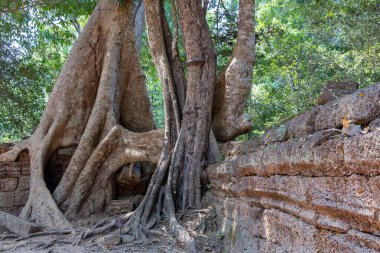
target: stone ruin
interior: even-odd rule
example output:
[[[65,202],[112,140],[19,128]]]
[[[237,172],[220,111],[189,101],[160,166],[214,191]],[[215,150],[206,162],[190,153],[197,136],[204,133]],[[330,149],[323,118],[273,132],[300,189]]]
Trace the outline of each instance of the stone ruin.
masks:
[[[367,88],[358,90],[337,100],[332,99],[266,132],[262,137],[243,142],[228,142],[220,146],[224,160],[207,168],[210,184],[204,200],[214,205],[218,218],[220,234],[224,239],[227,252],[380,252],[380,83]],[[0,163],[0,210],[16,214],[25,203],[28,195],[29,177],[29,155],[23,152],[15,163]],[[123,195],[143,193],[145,183],[140,179],[150,177],[151,165],[136,165],[124,167],[115,179],[119,183],[115,199]],[[45,175],[48,186],[54,189],[66,167],[76,147],[57,151],[51,158]],[[348,118],[351,124],[360,125],[363,131],[350,137],[342,133],[342,118]],[[5,152],[11,145],[3,143],[0,147],[0,153]],[[128,188],[122,185],[135,185]],[[111,208],[117,208],[115,202]]]
[[[263,137],[243,142],[232,142],[224,144],[221,149],[225,158],[223,162],[208,167],[211,191],[207,192],[206,197],[216,208],[219,220],[219,228],[223,234],[227,252],[380,252],[380,83],[371,87],[359,90],[341,98],[316,107],[267,132]],[[354,124],[361,125],[363,132],[350,137],[342,134],[342,120],[345,116]]]
[[[136,207],[142,199],[142,194],[144,194],[154,170],[155,165],[145,162],[140,163],[136,163],[125,166],[120,169],[115,177],[115,197],[104,209],[104,211],[113,214],[118,214],[131,211],[135,205]],[[22,151],[15,162],[0,162],[0,210],[18,216],[26,202],[29,194],[30,167],[29,160],[29,155],[27,151]],[[51,155],[45,171],[45,179],[48,189],[53,192],[63,175],[75,150],[76,147],[60,149]],[[0,144],[0,154],[9,150],[14,144]]]

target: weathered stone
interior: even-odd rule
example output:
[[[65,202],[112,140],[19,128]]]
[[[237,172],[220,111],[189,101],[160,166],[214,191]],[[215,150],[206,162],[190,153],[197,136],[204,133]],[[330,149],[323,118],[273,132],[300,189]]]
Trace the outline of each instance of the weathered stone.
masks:
[[[21,152],[18,157],[17,160],[20,161],[25,162],[29,162],[30,159],[29,154],[27,150],[26,150],[22,152]]]
[[[345,234],[333,234],[327,233],[324,238],[321,238],[321,246],[322,251],[320,252],[341,252],[354,253],[369,252],[367,253],[373,252],[377,252],[362,246],[357,242],[352,240],[350,237]]]
[[[132,164],[124,166],[122,168],[116,179],[117,183],[121,185],[128,191],[132,191],[134,187],[140,183],[141,179],[141,168],[139,163],[132,163]]]
[[[143,196],[141,195],[133,195],[135,196],[130,196],[124,199],[131,202],[132,203],[133,203],[134,208],[137,208],[143,199]]]
[[[354,175],[349,177],[324,177],[308,178],[306,179],[308,186],[308,192],[310,196],[310,201],[315,205],[322,206],[328,208],[328,207],[339,210],[355,213],[360,215],[373,217],[374,209],[378,207],[373,205],[373,198],[372,193],[369,187],[367,179],[363,176]]]
[[[336,100],[336,99],[354,92],[358,89],[358,84],[355,82],[343,82],[329,81],[324,87],[317,101],[318,105],[323,105],[329,102]]]
[[[119,214],[131,212],[133,209],[133,204],[131,201],[127,200],[111,200],[110,202],[106,204],[105,211],[106,213],[111,214]]]
[[[329,252],[376,252],[380,246],[379,192],[380,160],[380,130],[373,129],[377,115],[376,106],[365,99],[373,99],[378,93],[368,91],[378,89],[373,87],[312,110],[286,123],[286,136],[276,135],[275,131],[266,135],[266,146],[260,146],[262,141],[251,143],[238,142],[223,144],[226,160],[219,164],[209,166],[208,170],[212,185],[212,200],[216,205],[220,225],[228,252]],[[367,133],[348,138],[344,136],[337,130],[329,130],[340,126],[342,114],[357,123],[368,124],[373,128]],[[360,106],[354,109],[355,104]]]
[[[261,138],[256,137],[245,142],[237,141],[233,141],[219,144],[220,153],[222,156],[221,160],[234,157],[239,156],[245,155],[253,152],[262,145],[262,141]]]
[[[235,176],[238,177],[254,175],[267,176],[276,174],[289,175],[320,176],[342,176],[355,174],[374,175],[380,175],[380,156],[378,155],[380,151],[380,129],[370,133],[349,138],[344,138],[339,131],[322,131],[301,139],[280,143],[260,147],[250,154],[237,157],[231,156],[234,159],[228,159],[222,163],[209,166],[208,173],[210,178],[219,178]]]
[[[368,125],[368,130],[371,131],[373,131],[380,130],[380,118],[378,118],[374,120]]]
[[[22,175],[25,176],[29,176],[30,174],[30,165],[29,163],[26,163],[22,164]]]
[[[315,119],[315,118],[319,111],[319,110],[318,106],[292,119],[285,123],[287,132],[286,133],[286,139],[289,139],[303,137],[308,135],[314,133]]]
[[[0,192],[6,192],[13,191],[17,188],[18,180],[17,178],[6,178],[4,179],[0,179]]]
[[[21,166],[17,163],[13,163],[9,162],[7,163],[0,163],[0,178],[4,178],[17,177],[21,176]]]
[[[214,195],[209,197],[213,198],[211,202],[215,205],[216,213],[223,213],[224,215],[222,219],[219,223],[220,232],[224,239],[226,250],[226,252],[285,252],[280,246],[262,239],[264,231],[263,223],[261,218],[262,216],[263,209],[259,208],[252,208],[247,204],[235,199],[226,198],[216,204],[220,199],[215,199]]]
[[[351,238],[348,240],[354,241],[361,245],[363,247],[364,247],[378,251],[380,251],[380,237],[371,235],[372,234],[364,233],[354,230],[350,230],[348,233],[348,238]]]
[[[376,176],[378,177],[374,177],[369,180],[369,186],[373,194],[373,204],[380,207],[380,176]]]
[[[18,188],[17,186],[18,191],[20,191],[29,190],[30,182],[30,177],[26,176],[23,176],[18,178]]]
[[[277,127],[276,127],[265,132],[265,133],[262,138],[262,143],[267,144],[275,142],[280,142],[284,141],[287,135],[287,126],[285,125],[281,125]]]
[[[336,219],[330,216],[324,215],[317,217],[316,223],[318,226],[319,227],[326,229],[328,229],[334,231],[342,232],[346,232],[350,229],[350,225],[346,222],[341,219],[337,218]]]
[[[15,193],[13,192],[0,192],[0,207],[13,207],[14,205]]]
[[[376,119],[367,122],[372,128],[367,133],[349,137],[342,135],[339,130],[334,129],[312,132],[311,123],[304,124],[311,127],[298,136],[287,136],[284,141],[269,143],[249,150],[249,143],[245,148],[243,142],[223,145],[229,147],[227,159],[218,164],[211,165],[207,169],[212,186],[209,199],[215,205],[219,226],[222,230],[227,252],[379,252],[380,246],[380,130],[371,126],[377,126]],[[313,122],[312,116],[308,115],[309,122]],[[286,123],[288,134],[290,124]],[[358,115],[355,110],[351,115]],[[297,121],[293,119],[295,127]]]
[[[263,214],[263,221],[265,229],[264,234],[266,240],[279,245],[288,252],[317,252],[318,248],[316,238],[318,230],[315,227],[292,216],[277,210],[265,210]]]
[[[29,191],[27,190],[23,191],[16,191],[15,194],[14,206],[19,207],[24,206],[26,203],[29,195]]]
[[[374,131],[364,135],[360,135],[350,138],[346,138],[344,142],[343,150],[344,154],[344,163],[350,168],[347,170],[355,171],[360,174],[373,175],[380,175],[380,155],[380,128]]]
[[[99,238],[97,241],[100,245],[106,249],[112,249],[112,247],[119,245],[122,241],[122,236],[118,234],[112,233],[113,234],[108,234]]]
[[[380,117],[380,83],[379,83],[364,89],[361,89],[336,101],[320,106],[319,111],[315,119],[315,131],[338,128],[342,128],[342,118],[345,117],[353,122],[353,124],[365,126],[375,119]]]

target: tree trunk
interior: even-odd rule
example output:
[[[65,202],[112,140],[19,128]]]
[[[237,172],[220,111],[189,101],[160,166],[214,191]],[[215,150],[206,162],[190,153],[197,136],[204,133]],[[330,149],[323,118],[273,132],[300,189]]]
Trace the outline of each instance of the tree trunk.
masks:
[[[215,94],[213,104],[213,113],[212,126],[217,139],[224,142],[232,140],[236,137],[249,131],[252,126],[249,114],[244,113],[247,100],[250,94],[252,82],[252,76],[254,60],[255,39],[254,22],[254,0],[239,0],[239,16],[237,42],[234,52],[225,70],[218,75],[215,90]]]
[[[126,224],[128,230],[132,230],[137,238],[143,237],[160,219],[162,213],[166,216],[172,232],[182,241],[187,243],[191,250],[195,250],[195,244],[187,233],[179,224],[175,215],[176,208],[199,208],[201,203],[201,173],[206,164],[209,147],[209,140],[212,102],[215,77],[215,69],[216,59],[210,32],[205,19],[205,11],[199,1],[178,1],[176,6],[173,0],[174,25],[176,31],[177,21],[175,13],[179,14],[186,49],[188,77],[187,82],[186,99],[183,105],[184,76],[177,57],[176,38],[172,41],[161,0],[145,1],[145,3],[149,43],[154,61],[164,88],[165,112],[165,137],[164,146],[158,166],[153,176],[144,199],[138,208],[129,219]]]
[[[135,45],[137,53],[138,54],[140,54],[142,43],[142,37],[144,32],[145,24],[145,13],[144,8],[143,1],[141,0],[137,5],[135,10],[133,24],[134,24],[135,38]]]
[[[124,9],[119,9],[113,1],[103,0],[97,6],[76,42],[51,95],[40,124],[34,134],[27,140],[18,144],[9,152],[0,156],[0,161],[15,160],[22,149],[29,149],[31,162],[31,179],[30,196],[20,216],[25,219],[33,219],[44,225],[56,227],[70,226],[68,218],[102,211],[106,203],[112,199],[114,184],[111,180],[116,171],[126,165],[138,161],[150,161],[158,164],[143,200],[136,210],[122,218],[126,230],[134,234],[136,239],[145,237],[155,225],[165,215],[174,234],[189,245],[191,250],[195,250],[194,241],[180,225],[174,213],[179,209],[200,208],[202,176],[207,163],[218,160],[218,150],[211,126],[212,107],[214,94],[216,56],[210,32],[205,18],[207,6],[202,6],[202,0],[171,0],[174,31],[173,36],[164,13],[163,0],[144,0],[145,11],[150,49],[164,90],[165,128],[164,132],[155,129],[145,85],[144,77],[139,64],[135,36],[139,38],[141,24],[136,18],[141,19],[141,5],[136,9],[133,1],[127,1]],[[241,132],[242,127],[233,127],[243,116],[244,104],[252,77],[253,56],[251,51],[253,30],[250,23],[253,19],[253,4],[248,0],[240,0],[241,8],[239,26],[238,44],[225,75],[225,89],[223,97],[217,94],[222,107],[214,118],[218,139],[225,140]],[[57,149],[74,145],[78,146],[60,182],[51,195],[44,181],[44,169],[50,155]],[[187,79],[179,56],[177,44],[179,25],[183,34],[187,69]],[[105,226],[88,232],[86,236],[104,232],[116,225],[115,221]],[[223,113],[222,108],[233,115],[233,122]],[[233,112],[235,95],[238,100],[237,112]],[[134,25],[140,26],[134,32]],[[227,124],[220,127],[220,122]]]
[[[120,10],[112,1],[99,1],[97,6],[74,46],[64,66],[51,95],[38,128],[30,138],[16,145],[14,149],[0,157],[0,161],[16,160],[19,152],[25,149],[29,149],[31,164],[31,175],[30,194],[27,202],[21,213],[22,218],[35,220],[40,224],[56,227],[65,227],[70,225],[65,216],[73,216],[100,211],[111,198],[113,185],[109,182],[112,175],[119,168],[128,163],[135,161],[148,161],[157,162],[162,148],[162,131],[158,130],[146,132],[155,128],[144,81],[144,76],[140,68],[135,47],[133,28],[133,4],[129,4],[125,10]],[[62,179],[52,195],[48,191],[44,179],[44,169],[50,155],[58,149],[78,144],[78,146]],[[145,133],[134,133],[130,131],[141,132]]]

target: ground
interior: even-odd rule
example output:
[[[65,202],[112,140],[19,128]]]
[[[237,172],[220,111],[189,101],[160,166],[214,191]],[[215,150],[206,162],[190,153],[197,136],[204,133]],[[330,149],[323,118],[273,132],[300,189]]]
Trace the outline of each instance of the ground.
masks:
[[[77,237],[77,235],[70,234],[66,235],[60,235],[38,236],[30,238],[21,238],[5,231],[0,234],[0,252],[46,252],[53,253],[58,252],[62,253],[103,252],[122,252],[173,253],[187,252],[179,242],[167,234],[168,229],[168,225],[165,221],[157,226],[158,230],[164,232],[162,236],[145,240],[133,241],[133,237],[126,234],[120,234],[120,231],[114,231],[105,237],[100,236],[87,239],[78,245],[73,244]],[[223,251],[222,235],[218,231],[216,220],[216,214],[213,206],[204,205],[205,208],[198,210],[188,210],[182,217],[178,217],[184,226],[195,239],[199,252],[215,253]],[[111,217],[106,214],[94,215],[88,218],[72,221],[74,225],[79,230],[93,227],[97,223],[111,219],[117,218],[117,216]]]

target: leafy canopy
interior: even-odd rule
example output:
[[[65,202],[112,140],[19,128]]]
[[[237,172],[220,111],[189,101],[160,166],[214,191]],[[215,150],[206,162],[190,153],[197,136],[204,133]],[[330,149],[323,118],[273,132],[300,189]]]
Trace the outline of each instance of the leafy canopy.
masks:
[[[246,137],[261,134],[263,130],[304,111],[315,104],[315,100],[324,84],[328,80],[355,81],[364,87],[380,80],[380,6],[377,0],[256,0],[256,62],[252,92],[247,108],[254,123],[254,130]],[[62,1],[32,0],[0,1],[0,141],[17,140],[31,134],[37,125],[54,83],[74,41],[96,4],[96,0],[68,0]],[[238,0],[209,0],[207,16],[218,55],[218,71],[222,70],[227,63],[236,42],[238,14]],[[149,50],[146,33],[143,38],[140,58],[143,69],[146,74],[148,91],[157,125],[163,127],[163,107],[162,90]],[[179,38],[180,55],[184,61],[183,41]],[[166,0],[165,7],[167,15],[171,15],[171,8]],[[121,6],[124,0],[117,0]]]

